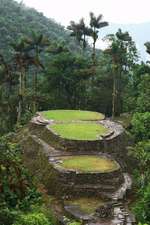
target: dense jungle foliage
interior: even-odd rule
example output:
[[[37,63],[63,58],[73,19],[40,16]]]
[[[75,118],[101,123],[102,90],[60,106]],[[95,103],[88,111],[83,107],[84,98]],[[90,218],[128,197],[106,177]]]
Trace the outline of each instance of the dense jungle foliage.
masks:
[[[51,109],[79,109],[97,111],[106,114],[106,116],[118,119],[125,114],[127,120],[132,117],[128,130],[134,141],[132,148],[130,148],[130,153],[137,161],[137,167],[134,172],[135,200],[132,207],[137,219],[140,224],[150,224],[150,130],[150,66],[149,62],[139,62],[136,46],[128,32],[122,32],[120,28],[116,34],[111,34],[106,37],[104,41],[109,41],[109,45],[106,50],[100,51],[96,49],[96,44],[99,37],[99,30],[109,24],[102,20],[102,16],[97,17],[92,13],[90,13],[90,24],[87,26],[82,18],[79,23],[72,21],[66,30],[64,28],[52,20],[45,17],[40,13],[26,7],[21,3],[19,4],[12,0],[0,0],[0,136],[0,225],[33,225],[37,224],[41,225],[56,224],[56,221],[50,210],[50,200],[45,189],[37,184],[23,165],[22,152],[18,144],[12,141],[15,131],[29,121],[36,111]],[[145,43],[146,50],[150,55],[150,42]],[[88,42],[90,38],[94,44],[90,48]]]

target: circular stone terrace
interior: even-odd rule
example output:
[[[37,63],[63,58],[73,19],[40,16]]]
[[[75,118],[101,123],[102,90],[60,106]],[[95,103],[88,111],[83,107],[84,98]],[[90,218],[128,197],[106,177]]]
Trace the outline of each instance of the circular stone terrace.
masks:
[[[88,111],[76,110],[48,110],[50,111],[46,111],[40,112],[40,115],[47,120],[52,120],[62,122],[67,121],[65,122],[78,121],[96,121],[104,119],[106,117],[102,114],[97,112]]]
[[[124,150],[120,150],[122,142],[124,131],[123,127],[117,123],[105,118],[103,114],[95,112],[75,110],[50,110],[48,111],[40,112],[34,117],[30,123],[29,128],[31,138],[39,144],[48,157],[48,162],[50,165],[52,177],[50,177],[48,183],[50,184],[54,181],[54,190],[50,189],[50,193],[55,195],[61,199],[63,199],[61,202],[65,211],[74,217],[86,221],[94,218],[97,213],[101,215],[105,209],[108,218],[110,213],[109,210],[113,209],[111,201],[116,201],[123,198],[130,183],[121,169],[119,157],[124,160],[125,153]],[[37,148],[35,144],[34,148]]]
[[[106,120],[104,115],[100,113],[96,112],[87,111],[75,110],[48,110],[50,111],[45,111],[37,113],[37,115],[33,120],[34,123],[38,123],[41,125],[46,125],[47,129],[51,131],[54,134],[59,137],[70,140],[90,140],[88,141],[100,140],[104,138],[108,138],[111,136],[115,137],[116,136],[120,133],[124,131],[124,130],[121,125],[118,124],[109,120]]]
[[[63,156],[55,159],[54,163],[53,163],[57,169],[65,171],[69,171],[81,173],[110,173],[119,170],[120,168],[119,164],[114,160],[104,156],[90,155],[78,155],[74,156]]]
[[[103,114],[96,112],[85,111],[75,110],[48,110],[50,111],[45,111],[37,113],[36,117],[33,118],[30,125],[30,130],[33,135],[35,131],[42,128],[42,137],[40,137],[50,145],[59,150],[67,150],[77,152],[87,152],[96,151],[105,152],[104,149],[105,149],[107,153],[107,149],[109,146],[108,154],[116,147],[115,144],[118,144],[119,135],[120,136],[124,133],[124,129],[121,125],[114,122],[105,118]]]
[[[44,119],[42,120],[46,119],[48,123],[49,122],[47,127],[54,135],[58,136],[63,139],[76,140],[90,140],[88,141],[98,140],[102,138],[102,136],[106,136],[113,132],[102,124],[98,123],[98,121],[100,121],[104,119],[104,115],[100,113],[96,112],[85,111],[75,110],[50,110],[52,111],[47,111],[41,112],[39,115]]]
[[[124,180],[120,166],[116,161],[105,155],[101,154],[102,155],[85,155],[67,156],[63,156],[51,158],[49,161],[53,169],[57,183],[56,188],[56,192],[68,194],[69,195],[80,196],[95,196],[95,195],[99,196],[104,195],[105,192],[110,193],[114,193],[120,186],[124,181]]]

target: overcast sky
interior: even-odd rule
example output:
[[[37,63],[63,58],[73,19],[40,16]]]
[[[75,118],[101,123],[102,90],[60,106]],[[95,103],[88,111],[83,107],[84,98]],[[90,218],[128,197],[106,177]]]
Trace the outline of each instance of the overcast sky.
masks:
[[[78,21],[81,17],[88,18],[89,11],[93,11],[96,15],[101,14],[103,14],[105,20],[109,22],[122,23],[135,23],[150,22],[150,0],[23,0],[24,4],[28,6],[36,8],[39,11],[44,13],[47,17],[55,19],[55,20],[63,25],[68,25],[71,20]],[[19,2],[22,0],[16,0]]]

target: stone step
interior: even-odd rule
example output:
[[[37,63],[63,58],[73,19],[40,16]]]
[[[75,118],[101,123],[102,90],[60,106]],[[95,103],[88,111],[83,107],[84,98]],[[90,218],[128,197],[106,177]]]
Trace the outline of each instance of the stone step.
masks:
[[[81,185],[87,184],[88,185],[97,185],[97,184],[102,185],[106,185],[119,186],[117,185],[123,183],[123,181],[122,177],[115,177],[111,179],[106,179],[100,180],[96,179],[92,179],[92,181],[88,179],[86,179],[86,174],[84,179],[84,176],[82,180],[80,176],[79,178],[77,174],[76,176],[72,177],[68,177],[70,178],[66,177],[62,176],[62,178],[60,175],[59,181],[65,184],[72,183],[73,183]]]
[[[62,195],[65,199],[67,195],[67,198],[80,197],[98,197],[104,200],[110,200],[111,202],[112,198],[112,193],[107,191],[94,190],[88,191],[83,190],[77,191],[72,190],[72,193],[71,191],[67,193],[67,192],[62,194]]]
[[[94,185],[96,184],[87,184],[81,185],[79,184],[77,185],[73,183],[67,183],[69,184],[65,184],[61,185],[64,187],[68,187],[69,188],[79,190],[77,189],[81,190],[79,189],[83,190],[87,190],[91,189],[96,190],[108,190],[108,191],[110,190],[115,191],[116,189],[116,187],[112,185],[108,185],[98,184]]]
[[[78,196],[82,197],[86,196],[90,197],[91,196],[100,196],[102,197],[111,199],[114,192],[115,192],[116,188],[114,186],[98,185],[66,185],[62,185],[61,183],[59,194],[69,195],[74,196]]]

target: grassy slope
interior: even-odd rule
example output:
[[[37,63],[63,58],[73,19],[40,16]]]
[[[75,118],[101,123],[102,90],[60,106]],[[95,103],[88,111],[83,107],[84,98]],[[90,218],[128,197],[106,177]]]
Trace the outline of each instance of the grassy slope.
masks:
[[[42,112],[42,114],[46,119],[50,119],[58,121],[67,121],[84,120],[99,120],[104,119],[104,115],[100,113],[88,111],[72,110],[49,110],[51,111],[46,111]]]
[[[60,124],[54,124],[50,126],[54,132],[61,136],[61,137],[74,140],[99,140],[101,135],[107,134],[108,133],[108,129],[103,126],[99,124],[87,122],[88,123],[83,122],[85,123],[78,123]]]
[[[68,156],[70,157],[65,157],[62,161],[62,167],[66,168],[67,169],[73,169],[77,170],[81,172],[109,172],[118,169],[118,165],[115,161],[101,157],[95,156]]]

